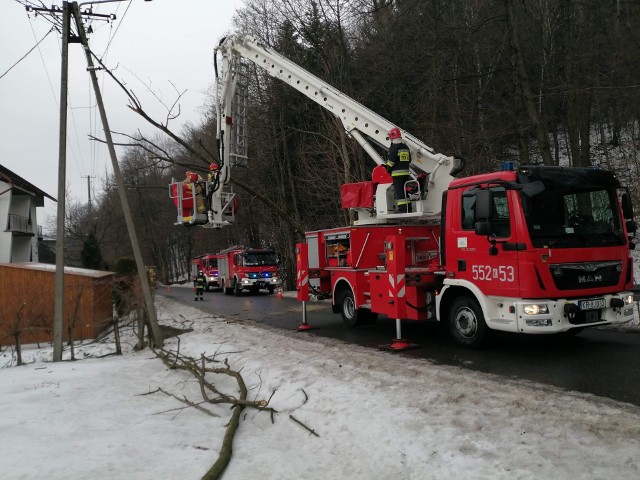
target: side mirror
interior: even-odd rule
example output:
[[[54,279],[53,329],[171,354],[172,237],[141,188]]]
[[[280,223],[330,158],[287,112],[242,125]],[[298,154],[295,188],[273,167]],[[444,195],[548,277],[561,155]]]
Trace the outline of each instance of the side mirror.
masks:
[[[629,219],[633,218],[633,208],[629,194],[625,192],[621,197],[621,201],[623,213],[625,219]]]
[[[481,222],[489,222],[491,218],[492,214],[493,198],[493,192],[488,189],[484,189],[486,190],[481,190],[476,193],[476,218]]]
[[[475,233],[478,235],[486,236],[490,244],[489,255],[493,256],[498,255],[498,250],[496,244],[496,239],[494,234],[493,236],[493,227],[491,221],[493,209],[493,192],[488,189],[477,191],[476,198],[476,217],[479,221],[475,225]]]
[[[630,220],[626,220],[626,228],[627,232],[630,237],[634,237],[637,231],[637,227],[636,222],[632,219],[628,219]]]

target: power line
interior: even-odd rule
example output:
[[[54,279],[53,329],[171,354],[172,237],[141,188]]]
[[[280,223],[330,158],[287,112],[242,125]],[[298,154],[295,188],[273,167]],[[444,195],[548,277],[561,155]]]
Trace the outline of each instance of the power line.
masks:
[[[130,7],[132,2],[130,0],[121,19],[117,26],[115,31],[111,37],[107,45],[103,54],[103,58],[107,52],[111,44],[124,20]]]
[[[53,86],[44,58],[41,51],[39,47],[38,46],[38,50],[47,78],[56,106],[57,109],[59,109],[59,105]],[[29,24],[32,31],[34,38],[36,38],[35,32],[32,24],[29,20]]]
[[[33,47],[16,62],[7,70],[1,75],[0,74],[0,79],[2,78],[11,70],[16,66],[30,54],[33,50],[37,48],[40,43],[54,30],[53,26]]]
[[[107,55],[111,44],[124,20],[132,3],[133,2],[129,1],[123,14],[114,32],[113,29],[113,22],[109,22],[110,26],[109,39],[103,53],[101,58],[106,60]],[[95,174],[95,166],[97,162],[98,145],[94,142],[92,142],[92,167],[91,171]],[[97,104],[93,110],[94,114],[94,121],[90,128],[95,128],[96,134],[98,130],[97,108]],[[105,77],[104,72],[101,77],[102,83],[102,87],[104,88]],[[117,14],[120,8],[120,4],[118,2],[115,14]]]

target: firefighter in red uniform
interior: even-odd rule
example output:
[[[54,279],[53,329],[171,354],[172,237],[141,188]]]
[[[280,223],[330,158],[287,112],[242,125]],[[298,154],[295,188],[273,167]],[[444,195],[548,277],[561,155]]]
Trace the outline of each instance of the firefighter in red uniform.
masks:
[[[409,166],[411,161],[411,154],[407,145],[402,141],[400,129],[395,127],[388,132],[388,136],[391,143],[388,154],[388,159],[386,163],[386,167],[391,176],[392,176],[397,209],[397,213],[406,213],[410,212],[410,202],[406,195],[405,188],[405,184],[410,178]]]
[[[204,301],[203,294],[207,282],[202,271],[200,271],[197,276],[194,282],[195,290],[195,301],[199,300]]]
[[[199,174],[195,172],[187,171],[186,174],[185,183],[194,185],[196,191],[192,192],[196,206],[197,213],[201,214],[206,213],[207,210],[205,204],[205,189],[203,181]]]

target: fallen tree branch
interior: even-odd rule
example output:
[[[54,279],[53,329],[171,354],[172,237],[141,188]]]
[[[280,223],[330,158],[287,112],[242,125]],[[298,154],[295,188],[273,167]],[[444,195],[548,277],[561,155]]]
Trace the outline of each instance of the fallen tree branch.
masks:
[[[148,393],[161,392],[193,408],[213,416],[219,416],[201,406],[204,404],[218,404],[227,403],[232,405],[232,412],[231,417],[225,428],[224,436],[217,460],[202,478],[206,480],[214,480],[219,478],[225,470],[231,459],[233,448],[233,439],[238,428],[242,412],[247,407],[262,411],[269,411],[273,423],[273,415],[278,411],[268,406],[273,395],[267,400],[247,400],[248,390],[240,372],[232,369],[225,358],[223,367],[212,368],[206,366],[207,362],[219,362],[215,359],[201,355],[199,364],[195,359],[180,355],[179,351],[172,352],[157,348],[154,352],[168,368],[188,371],[198,380],[203,402],[192,402],[185,397],[181,398],[160,388]],[[207,374],[214,374],[230,376],[235,379],[239,392],[237,396],[229,395],[222,392],[212,383],[205,378]],[[187,407],[169,410],[160,413],[177,410],[182,410]],[[209,396],[215,394],[216,397]]]
[[[213,417],[219,418],[220,416],[201,406],[201,403],[206,403],[206,401],[198,403],[192,402],[185,397],[181,398],[160,388],[158,388],[154,393],[158,392],[158,391],[179,401],[188,405],[189,407],[194,408]],[[187,407],[181,407],[179,408],[171,409],[160,412],[155,413],[155,415],[166,413],[171,411],[182,410],[186,409]]]
[[[316,436],[317,437],[319,437],[319,434],[315,432],[316,431],[312,429],[307,426],[302,422],[290,414],[289,417],[289,418],[295,422],[300,425],[312,434]]]

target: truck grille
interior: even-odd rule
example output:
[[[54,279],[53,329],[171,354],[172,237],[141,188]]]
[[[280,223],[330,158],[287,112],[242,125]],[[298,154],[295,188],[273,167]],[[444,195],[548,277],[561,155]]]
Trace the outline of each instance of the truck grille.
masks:
[[[273,272],[264,271],[262,272],[251,272],[247,274],[248,277],[253,279],[260,278],[271,278],[277,275]]]
[[[549,267],[556,286],[560,290],[566,290],[592,288],[605,287],[617,285],[620,279],[620,274],[622,270],[622,262],[618,261],[604,261],[600,262],[569,263],[565,264],[551,264]]]

